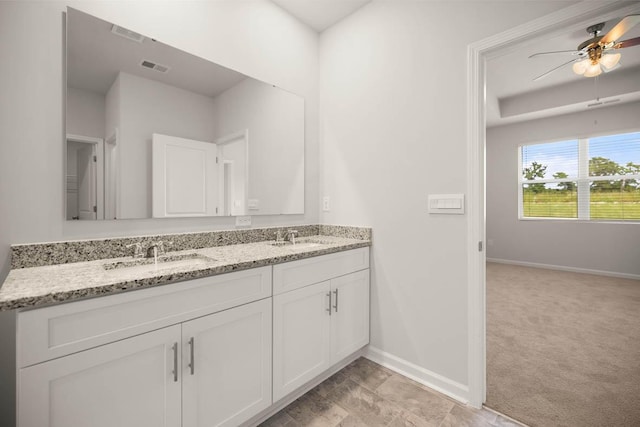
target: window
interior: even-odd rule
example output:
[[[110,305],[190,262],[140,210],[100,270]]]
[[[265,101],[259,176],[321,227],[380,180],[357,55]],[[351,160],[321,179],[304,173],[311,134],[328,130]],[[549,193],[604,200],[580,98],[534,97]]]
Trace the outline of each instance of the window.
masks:
[[[519,218],[571,218],[583,220],[640,220],[640,132],[539,144],[522,145],[519,154]]]

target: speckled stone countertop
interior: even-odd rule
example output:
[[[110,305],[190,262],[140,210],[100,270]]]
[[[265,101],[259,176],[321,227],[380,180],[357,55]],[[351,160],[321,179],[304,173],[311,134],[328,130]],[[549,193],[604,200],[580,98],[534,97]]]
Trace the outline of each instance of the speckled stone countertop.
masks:
[[[164,263],[141,265],[125,268],[113,268],[118,263],[129,263],[133,260],[132,256],[12,269],[0,290],[0,310],[6,310],[30,308],[77,300],[82,298],[106,295],[124,291],[148,287],[280,263],[352,249],[371,246],[370,233],[368,239],[356,238],[342,230],[339,234],[346,237],[320,235],[301,237],[297,246],[273,246],[271,241],[228,245],[168,252],[174,261]]]

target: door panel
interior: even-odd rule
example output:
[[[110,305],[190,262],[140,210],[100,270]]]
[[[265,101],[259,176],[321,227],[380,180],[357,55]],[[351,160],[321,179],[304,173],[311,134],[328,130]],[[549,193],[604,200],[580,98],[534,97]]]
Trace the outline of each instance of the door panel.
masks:
[[[179,351],[174,353],[173,346],[180,343],[180,326],[172,326],[19,370],[18,426],[23,427],[176,427],[180,426],[180,378],[174,381],[174,355],[179,359]]]
[[[191,427],[236,426],[271,405],[271,300],[270,298],[197,319],[183,324],[183,427]]]
[[[157,134],[153,134],[152,149],[152,195],[153,217],[208,216],[216,215],[217,197],[217,170],[216,159],[217,151],[216,144],[212,143]]]
[[[274,365],[273,369],[274,393],[274,402],[321,373],[330,366],[330,325],[329,300],[330,282],[326,281],[273,297],[274,317],[274,328],[273,332],[274,346]]]
[[[353,273],[332,280],[332,307],[333,311],[331,337],[331,363],[337,362],[369,343],[369,270],[364,270],[359,272]]]

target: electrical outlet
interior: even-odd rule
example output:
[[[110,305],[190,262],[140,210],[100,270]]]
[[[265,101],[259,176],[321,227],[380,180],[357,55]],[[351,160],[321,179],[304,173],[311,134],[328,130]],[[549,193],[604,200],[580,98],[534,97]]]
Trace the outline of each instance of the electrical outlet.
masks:
[[[330,211],[330,197],[328,196],[324,196],[322,202],[322,208],[324,212],[326,212]]]
[[[251,226],[251,216],[237,216],[236,219],[236,227],[247,227]]]

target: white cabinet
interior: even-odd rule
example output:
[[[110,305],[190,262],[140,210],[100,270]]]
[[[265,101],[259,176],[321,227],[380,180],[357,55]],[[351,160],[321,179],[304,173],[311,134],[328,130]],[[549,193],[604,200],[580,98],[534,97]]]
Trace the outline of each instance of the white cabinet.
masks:
[[[370,305],[369,290],[369,269],[357,272],[331,280],[332,296],[331,339],[331,364],[335,363],[343,359],[362,347],[369,343],[369,309]]]
[[[273,349],[274,358],[273,373],[273,400],[277,401],[323,372],[334,364],[358,350],[369,342],[369,270],[365,269],[326,281],[282,293],[273,297],[274,322],[273,336],[274,340]]]
[[[180,326],[176,325],[19,370],[18,418],[20,427],[172,427],[181,425],[181,383],[175,378],[174,367],[180,367],[179,345],[181,338]]]
[[[197,427],[236,426],[260,417],[277,400],[295,391],[368,343],[369,339],[369,248],[351,250],[275,265],[182,282],[174,284],[20,312],[17,319],[18,427]]]
[[[274,342],[273,347],[274,364],[273,369],[273,387],[274,401],[278,400],[324,371],[330,366],[330,332],[331,328],[330,317],[330,282],[328,281],[275,296],[273,300],[274,322],[273,338]]]
[[[182,357],[185,368],[182,379],[183,389],[183,427],[237,426],[243,422],[271,405],[271,301],[267,299],[190,321],[182,324]]]
[[[272,321],[271,286],[271,266],[149,289],[18,313],[18,427],[60,427],[143,426],[156,427],[237,426],[271,405]]]

